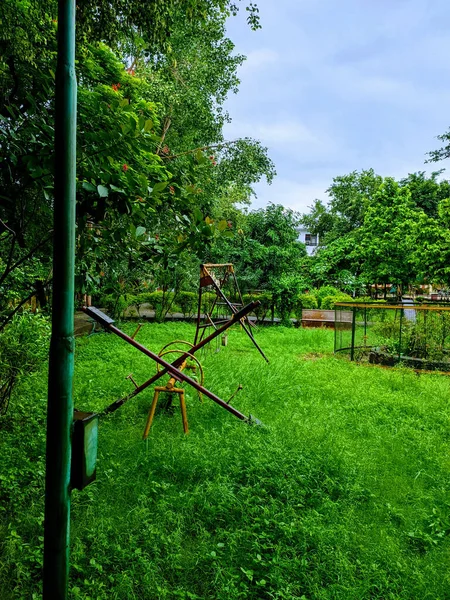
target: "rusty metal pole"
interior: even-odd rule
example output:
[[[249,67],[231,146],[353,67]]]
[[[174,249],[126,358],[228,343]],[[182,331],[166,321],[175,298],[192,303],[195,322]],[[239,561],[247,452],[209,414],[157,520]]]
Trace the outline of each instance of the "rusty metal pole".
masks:
[[[66,600],[68,592],[69,558],[71,439],[73,416],[72,384],[74,365],[74,281],[75,235],[76,149],[76,89],[75,66],[75,0],[58,0],[58,52],[56,76],[55,111],[55,173],[53,283],[52,333],[50,349],[47,422],[46,472],[44,542],[43,600]]]

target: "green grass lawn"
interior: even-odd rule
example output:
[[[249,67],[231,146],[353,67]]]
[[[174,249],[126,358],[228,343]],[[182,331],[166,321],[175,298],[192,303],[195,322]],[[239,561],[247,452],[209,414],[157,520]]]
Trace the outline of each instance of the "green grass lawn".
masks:
[[[206,398],[202,405],[190,390],[187,398],[190,435],[184,435],[178,406],[173,415],[158,413],[147,442],[141,438],[153,392],[152,387],[100,422],[97,481],[83,491],[72,493],[71,598],[99,600],[130,599],[266,599],[339,600],[379,599],[444,600],[450,598],[450,467],[449,376],[418,375],[403,368],[390,370],[354,364],[332,355],[333,331],[274,328],[260,329],[256,336],[271,361],[267,366],[240,329],[231,330],[227,347],[198,354],[205,369],[205,386],[227,400],[241,383],[244,388],[232,402],[242,413],[256,415],[266,427],[247,426]],[[12,400],[9,417],[0,422],[0,599],[39,598],[42,538],[46,389],[45,372],[28,377]],[[75,403],[82,410],[99,410],[131,390],[127,375],[131,372],[139,384],[155,372],[154,363],[112,334],[98,334],[77,341]],[[156,352],[172,339],[193,339],[193,326],[182,324],[145,325],[136,339]],[[134,324],[122,326],[132,333]]]

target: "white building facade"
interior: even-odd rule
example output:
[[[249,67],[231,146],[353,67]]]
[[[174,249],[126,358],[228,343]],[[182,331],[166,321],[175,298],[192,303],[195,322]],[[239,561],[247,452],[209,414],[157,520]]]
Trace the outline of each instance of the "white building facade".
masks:
[[[310,256],[314,254],[318,246],[319,242],[319,236],[316,234],[312,234],[307,231],[309,230],[299,227],[297,229],[298,235],[298,239],[301,243],[305,244],[307,252]]]

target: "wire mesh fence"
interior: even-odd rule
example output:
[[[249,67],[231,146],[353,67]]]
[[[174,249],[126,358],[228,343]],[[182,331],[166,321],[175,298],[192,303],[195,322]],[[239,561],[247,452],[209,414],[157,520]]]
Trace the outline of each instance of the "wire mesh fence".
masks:
[[[345,353],[353,360],[392,366],[400,362],[415,369],[450,371],[450,306],[422,305],[401,305],[337,303],[335,307],[335,336],[334,349],[335,353]]]

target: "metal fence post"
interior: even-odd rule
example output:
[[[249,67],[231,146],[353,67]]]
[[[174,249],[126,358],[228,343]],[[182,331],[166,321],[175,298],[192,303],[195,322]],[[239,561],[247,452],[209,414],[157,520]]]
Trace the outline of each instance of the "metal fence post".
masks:
[[[356,307],[352,307],[353,314],[352,315],[352,330],[351,349],[351,353],[350,360],[353,361],[354,359],[354,349],[355,339],[356,319]]]
[[[401,354],[402,334],[402,328],[403,320],[404,310],[405,309],[401,308],[400,313],[400,325],[399,340],[398,359],[399,363],[401,360]]]

